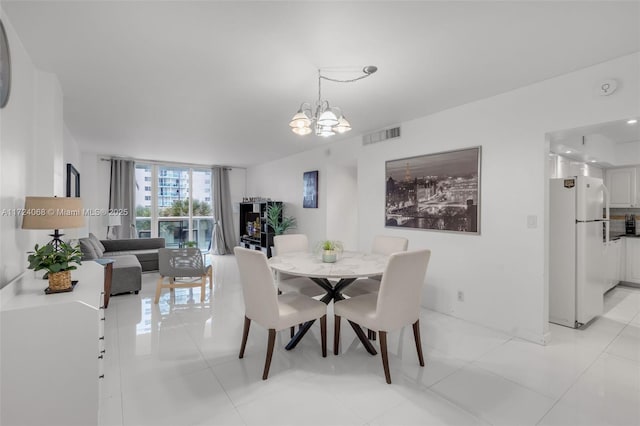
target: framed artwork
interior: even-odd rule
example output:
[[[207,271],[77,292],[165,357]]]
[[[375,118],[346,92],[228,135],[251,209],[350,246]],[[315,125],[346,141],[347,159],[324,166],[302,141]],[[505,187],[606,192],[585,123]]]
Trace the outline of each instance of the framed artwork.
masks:
[[[303,177],[303,208],[318,208],[318,170],[312,171],[304,172]]]
[[[396,160],[386,161],[386,192],[385,227],[417,228],[417,229],[480,234],[480,182],[481,146]]]
[[[80,174],[71,163],[67,163],[66,180],[66,197],[80,197]]]
[[[7,36],[2,21],[0,21],[0,108],[4,108],[8,102],[11,88],[11,62],[10,53]]]

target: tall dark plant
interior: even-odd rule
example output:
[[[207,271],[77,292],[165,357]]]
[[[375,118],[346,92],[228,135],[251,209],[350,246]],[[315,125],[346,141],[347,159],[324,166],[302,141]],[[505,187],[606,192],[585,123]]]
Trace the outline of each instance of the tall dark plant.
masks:
[[[280,203],[275,204],[268,204],[266,212],[267,212],[267,224],[273,228],[275,235],[281,235],[285,233],[288,229],[294,229],[297,225],[295,217],[284,216],[284,204]]]

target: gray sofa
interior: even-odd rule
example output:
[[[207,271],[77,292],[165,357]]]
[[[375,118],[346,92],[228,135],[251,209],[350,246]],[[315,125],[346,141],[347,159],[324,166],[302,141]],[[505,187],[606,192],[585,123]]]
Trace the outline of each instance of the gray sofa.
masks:
[[[99,258],[108,258],[114,260],[110,295],[131,292],[138,293],[141,288],[141,272],[158,270],[158,249],[165,247],[165,238],[106,240],[100,240],[91,233],[88,238],[80,238],[79,243],[83,255],[82,260],[91,260]]]

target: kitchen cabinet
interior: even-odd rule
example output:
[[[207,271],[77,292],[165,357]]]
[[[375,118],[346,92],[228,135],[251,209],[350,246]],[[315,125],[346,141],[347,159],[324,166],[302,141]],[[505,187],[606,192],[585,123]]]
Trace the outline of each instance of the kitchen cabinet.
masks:
[[[72,292],[47,295],[43,292],[48,283],[29,270],[20,277],[0,291],[0,393],[0,425],[97,425],[100,381],[104,351],[103,267],[95,262],[85,262],[76,270],[72,271],[72,279],[79,281]]]
[[[640,284],[640,238],[628,237],[624,238],[626,247],[626,271],[624,281]]]
[[[640,174],[637,167],[626,167],[622,168],[606,169],[606,185],[610,193],[610,206],[616,208],[621,208],[636,207],[640,206],[638,192],[639,187],[638,180]]]
[[[621,279],[621,273],[622,257],[624,245],[624,240],[622,239],[610,241],[606,248],[605,255],[605,272],[606,272],[604,292],[608,291],[619,283]]]

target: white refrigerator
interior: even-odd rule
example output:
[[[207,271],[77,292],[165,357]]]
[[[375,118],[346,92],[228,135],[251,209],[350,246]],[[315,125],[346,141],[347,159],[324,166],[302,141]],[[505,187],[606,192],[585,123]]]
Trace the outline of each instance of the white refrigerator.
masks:
[[[605,249],[608,238],[609,222],[608,192],[601,179],[590,177],[579,176],[570,178],[550,179],[549,250],[549,321],[560,325],[577,328],[587,323],[603,312],[603,295],[605,287]]]

